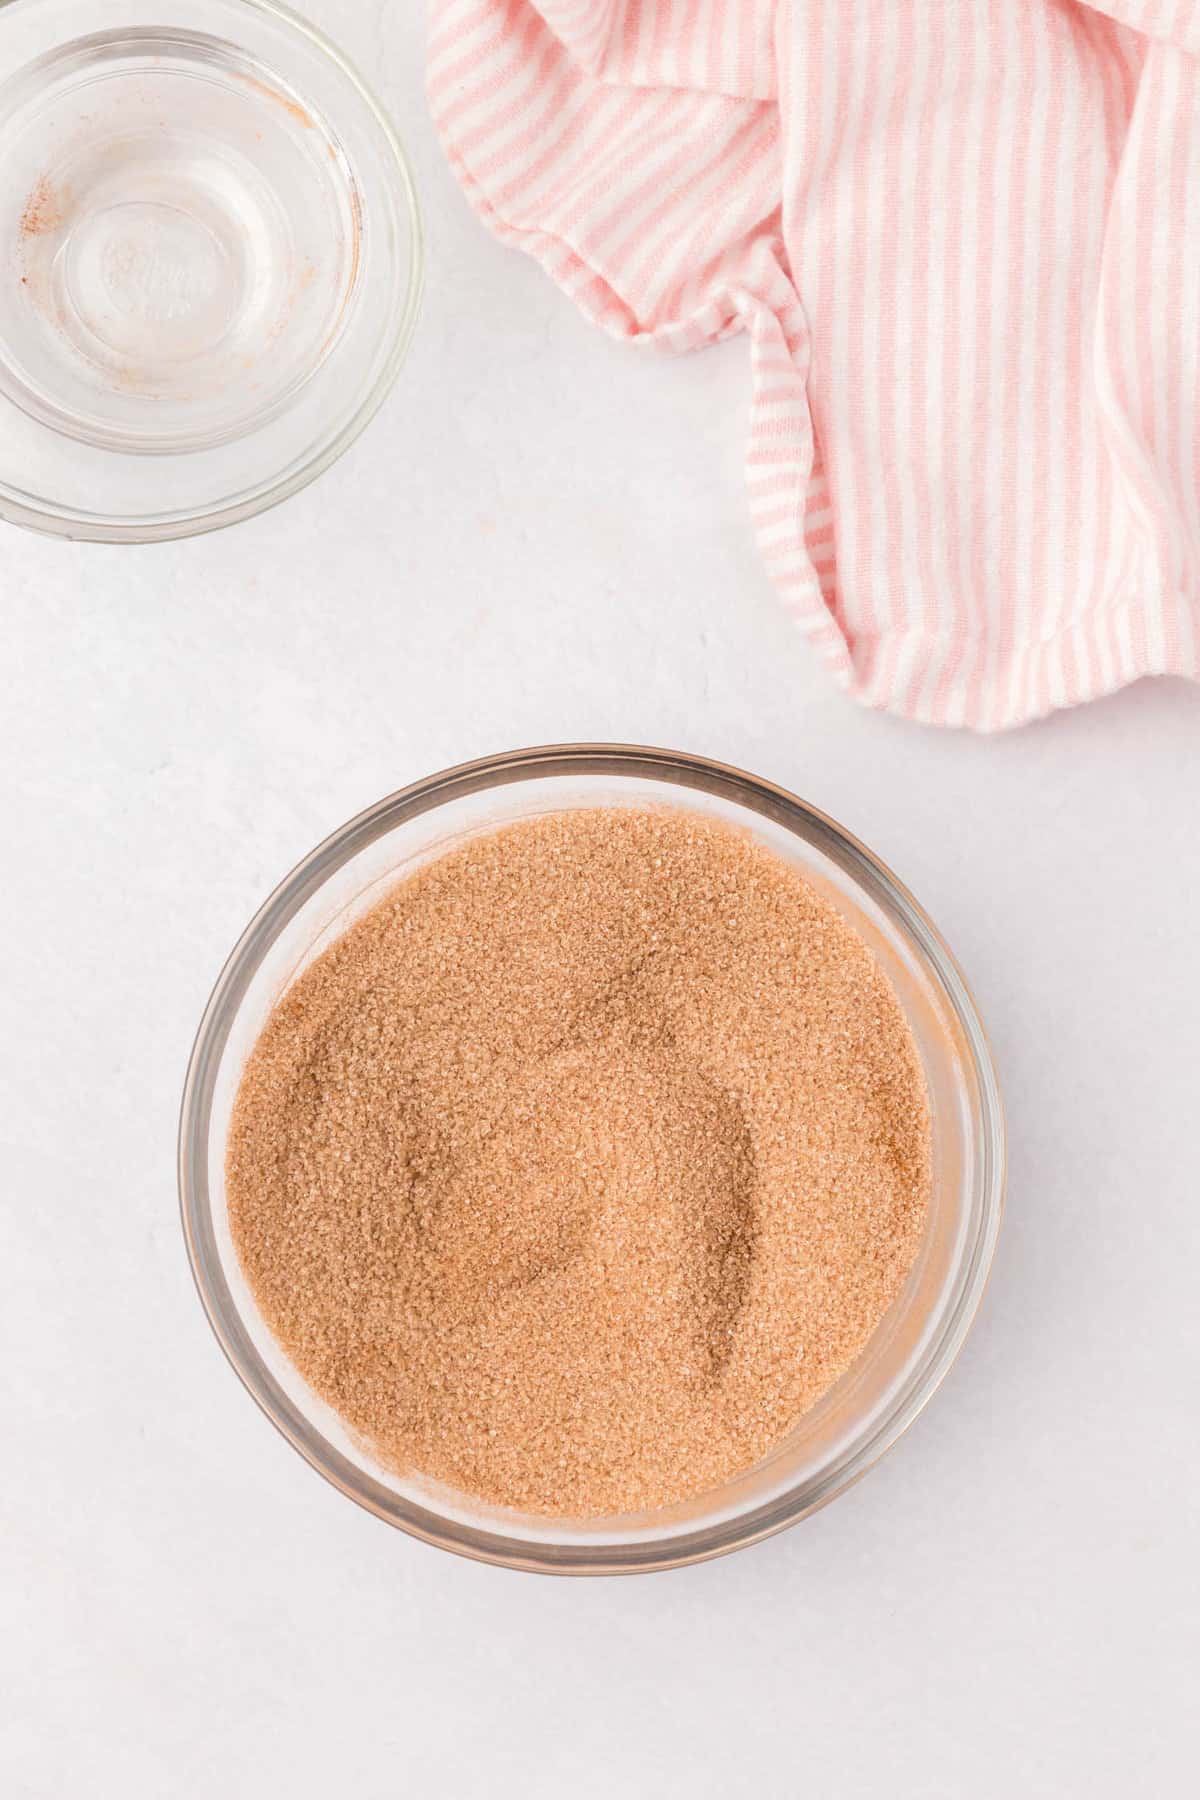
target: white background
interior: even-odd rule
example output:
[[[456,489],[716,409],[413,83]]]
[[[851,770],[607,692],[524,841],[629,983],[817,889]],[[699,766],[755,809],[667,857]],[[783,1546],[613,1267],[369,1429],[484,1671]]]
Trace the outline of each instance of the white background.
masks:
[[[0,543],[0,1232],[0,1793],[43,1800],[268,1800],[597,1796],[959,1800],[1173,1796],[1195,1792],[1199,1524],[1200,692],[1160,681],[998,741],[937,734],[862,712],[835,692],[773,598],[750,542],[740,477],[747,371],[743,344],[680,362],[637,355],[594,336],[537,270],[484,235],[443,168],[421,100],[419,8],[329,0],[310,9],[377,75],[415,157],[432,243],[427,302],[410,364],[384,415],[336,470],[283,510],[215,538],[141,551],[62,546],[5,530]],[[518,1576],[453,1560],[390,1531],[320,1482],[264,1423],[223,1362],[195,1301],[177,1225],[173,1161],[177,1101],[193,1032],[219,964],[268,888],[327,831],[390,789],[460,759],[528,743],[611,738],[692,749],[747,766],[808,796],[874,845],[932,910],[972,977],[1006,1083],[1012,1143],[1009,1213],[994,1280],[966,1353],[922,1421],[869,1478],[821,1515],[755,1551],[674,1575],[581,1584]]]

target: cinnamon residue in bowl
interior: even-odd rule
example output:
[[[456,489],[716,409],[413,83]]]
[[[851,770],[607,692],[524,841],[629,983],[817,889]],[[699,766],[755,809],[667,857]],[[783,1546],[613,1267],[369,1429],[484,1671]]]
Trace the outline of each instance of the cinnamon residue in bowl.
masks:
[[[904,1283],[921,1242],[931,1183],[928,1101],[917,1052],[897,998],[862,938],[791,866],[741,835],[689,812],[608,809],[556,813],[465,842],[408,877],[298,977],[270,1018],[245,1070],[227,1144],[227,1196],[235,1247],[266,1322],[300,1372],[386,1467],[435,1478],[490,1503],[573,1518],[645,1509],[699,1494],[759,1460],[858,1357]]]
[[[35,183],[28,196],[20,219],[19,234],[22,239],[48,235],[61,229],[65,222],[69,197],[66,191],[57,187],[47,176],[42,176]]]

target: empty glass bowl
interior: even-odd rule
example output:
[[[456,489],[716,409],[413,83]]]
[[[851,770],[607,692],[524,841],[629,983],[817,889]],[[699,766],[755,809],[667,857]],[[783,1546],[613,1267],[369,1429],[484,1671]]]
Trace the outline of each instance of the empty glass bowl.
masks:
[[[69,537],[141,542],[208,530],[251,515],[301,488],[345,448],[379,406],[398,371],[414,322],[422,268],[418,214],[407,166],[391,125],[343,56],[274,0],[0,0],[0,516]]]
[[[612,746],[571,746],[502,755],[434,776],[380,802],[335,833],[288,877],[253,919],[221,976],[201,1024],[185,1086],[180,1139],[182,1223],[200,1296],[220,1344],[250,1393],[283,1434],[322,1475],[377,1516],[432,1544],[509,1567],[546,1572],[612,1573],[659,1569],[713,1557],[762,1538],[809,1514],[848,1486],[899,1437],[938,1386],[964,1341],[986,1281],[1000,1223],[1005,1169],[1002,1108],[991,1057],[973,1002],[950,954],[925,914],[875,857],[828,818],[777,787],[732,769],[683,754]],[[270,1011],[300,971],[404,873],[463,839],[533,815],[580,807],[665,804],[687,808],[744,830],[802,871],[867,939],[903,1004],[923,1061],[933,1111],[934,1188],[926,1239],[906,1286],[858,1362],[761,1463],[700,1498],[640,1515],[571,1521],[528,1516],[490,1506],[417,1476],[403,1479],[376,1465],[284,1357],[265,1326],[238,1264],[227,1221],[224,1178],[226,1137],[241,1072]]]

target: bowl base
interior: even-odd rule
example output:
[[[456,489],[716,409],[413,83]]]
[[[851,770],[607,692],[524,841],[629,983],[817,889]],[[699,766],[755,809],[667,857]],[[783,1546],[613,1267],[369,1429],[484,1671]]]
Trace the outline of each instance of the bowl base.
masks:
[[[22,71],[0,96],[0,157],[7,175],[0,205],[0,240],[11,248],[0,293],[0,390],[29,415],[65,436],[98,447],[159,454],[213,447],[251,432],[292,403],[338,339],[354,301],[360,266],[360,207],[346,156],[316,109],[272,71],[227,42],[195,31],[142,29],[93,35],[57,48]]]

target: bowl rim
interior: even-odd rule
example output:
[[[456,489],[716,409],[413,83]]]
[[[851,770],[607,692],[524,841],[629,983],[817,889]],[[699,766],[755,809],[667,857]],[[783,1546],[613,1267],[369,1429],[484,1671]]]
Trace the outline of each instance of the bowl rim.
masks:
[[[356,1504],[416,1539],[477,1561],[526,1572],[572,1575],[633,1574],[689,1566],[762,1541],[819,1510],[855,1483],[895,1444],[928,1404],[960,1353],[987,1287],[1004,1209],[1007,1158],[1004,1110],[992,1051],[975,1003],[958,963],[928,916],[887,865],[834,819],[782,787],[722,762],[689,753],[612,743],[578,743],[515,750],[456,765],[388,794],[329,834],[285,876],[255,913],[222,968],[202,1016],[188,1064],[179,1117],[178,1176],[181,1223],[194,1283],[208,1322],[227,1360],[258,1407],[309,1465]],[[225,1288],[230,1321],[218,1290],[226,1285],[205,1235],[212,1233],[207,1160],[213,1082],[237,1010],[267,948],[334,871],[387,832],[448,802],[518,782],[556,776],[632,775],[732,799],[793,829],[828,853],[877,900],[880,891],[961,1025],[979,1093],[979,1224],[964,1252],[962,1281],[953,1306],[896,1400],[871,1433],[815,1480],[738,1515],[647,1543],[543,1543],[467,1526],[398,1495],[360,1473],[330,1445],[324,1457],[291,1420],[296,1411],[245,1337],[239,1345],[236,1305]]]
[[[377,125],[392,166],[397,207],[407,221],[410,268],[403,301],[397,311],[385,362],[356,409],[331,440],[297,462],[261,490],[219,501],[200,511],[186,509],[141,517],[112,515],[59,506],[0,487],[0,520],[41,535],[69,541],[138,545],[178,541],[219,531],[267,512],[304,490],[343,456],[373,420],[394,389],[412,343],[425,286],[426,235],[412,164],[389,112],[350,56],[318,27],[280,0],[238,0],[238,4],[263,15],[304,40],[348,79]],[[56,0],[0,0],[0,20],[8,7],[52,5]]]

